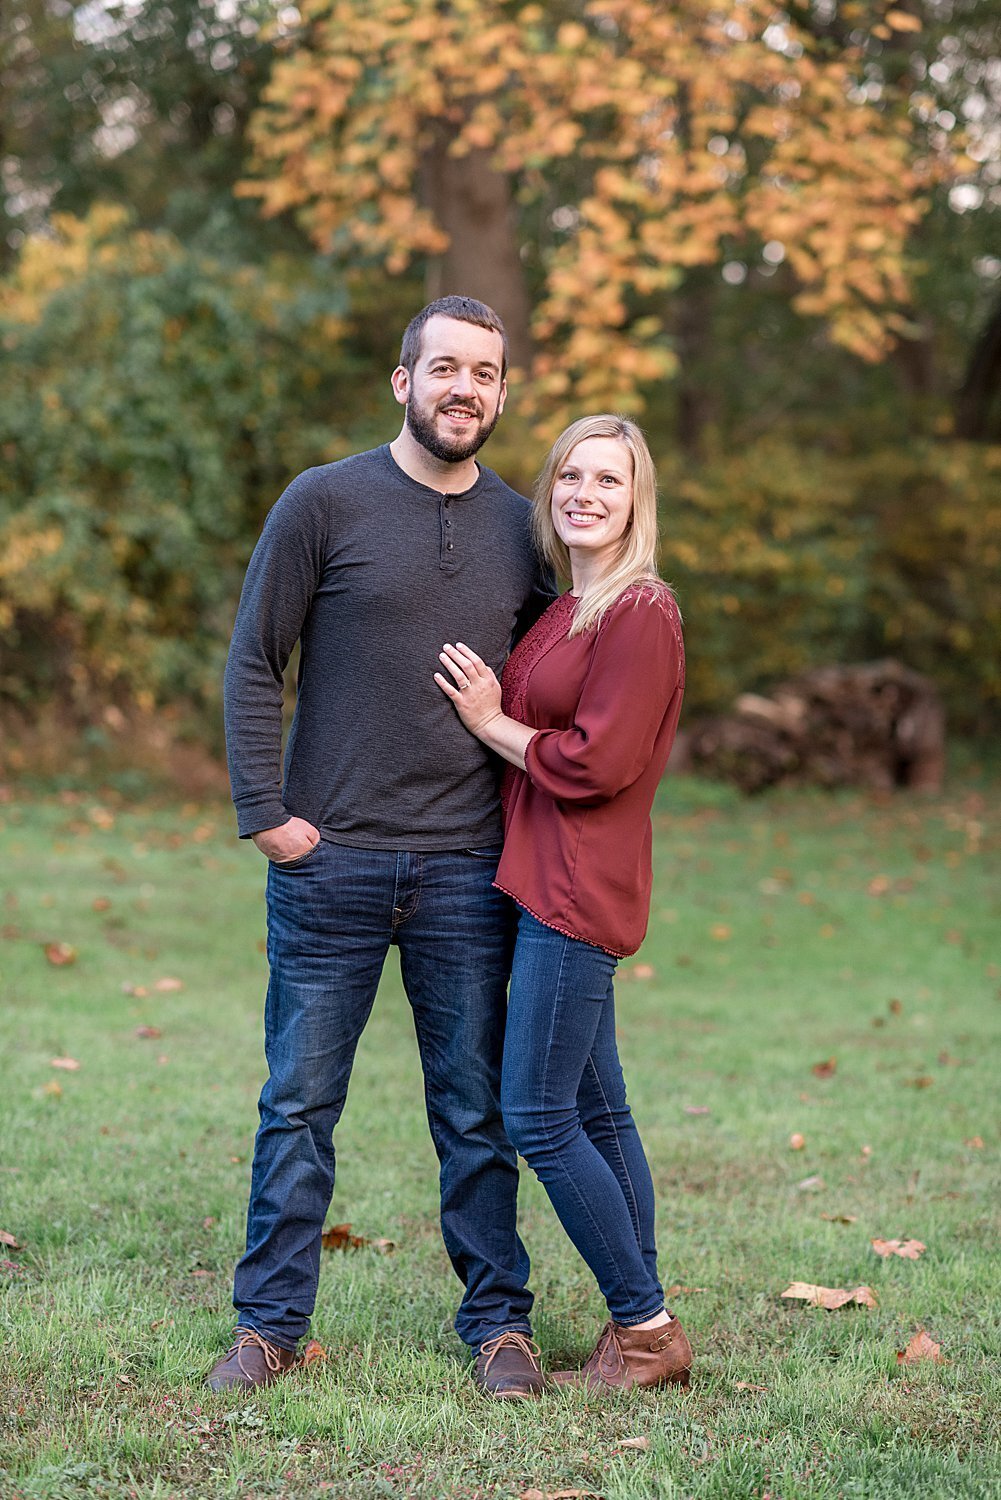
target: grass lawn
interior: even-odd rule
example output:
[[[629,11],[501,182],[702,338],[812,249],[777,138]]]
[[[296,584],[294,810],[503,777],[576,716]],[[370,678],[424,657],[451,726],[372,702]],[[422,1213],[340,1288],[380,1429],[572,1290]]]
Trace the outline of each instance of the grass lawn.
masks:
[[[998,1217],[1001,799],[997,782],[972,773],[937,800],[782,794],[752,801],[695,781],[665,783],[656,818],[657,881],[648,943],[620,972],[619,1018],[626,1075],[657,1183],[662,1274],[697,1354],[691,1391],[601,1398],[555,1391],[536,1404],[491,1405],[475,1393],[450,1322],[457,1296],[436,1224],[436,1165],[426,1129],[412,1026],[395,965],[388,969],[359,1057],[339,1140],[339,1181],[329,1220],[396,1243],[396,1251],[325,1253],[314,1333],[329,1355],[251,1401],[208,1395],[199,1382],[231,1330],[230,1277],[242,1240],[262,1057],[263,861],[235,839],[228,807],[128,804],[113,794],[37,794],[0,805],[0,1226],[20,1248],[0,1247],[0,1496],[13,1497],[451,1497],[502,1500],[524,1495],[802,1500],[806,1497],[987,1497],[1001,1495]],[[585,1354],[604,1320],[598,1296],[533,1177],[523,1175],[523,1233],[533,1257],[538,1337],[550,1365]],[[874,1290],[879,1306],[828,1311],[780,1298],[791,1281]],[[922,1328],[941,1346],[942,1362],[898,1363],[897,1355]],[[878,1258],[872,1238],[922,1240],[920,1259]],[[71,962],[53,963],[44,949],[55,942],[75,950]]]

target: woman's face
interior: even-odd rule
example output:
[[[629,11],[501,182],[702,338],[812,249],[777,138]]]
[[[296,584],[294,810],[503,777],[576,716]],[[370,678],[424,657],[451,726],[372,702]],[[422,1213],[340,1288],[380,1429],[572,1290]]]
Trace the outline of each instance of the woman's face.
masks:
[[[590,569],[611,565],[618,555],[620,541],[628,527],[632,513],[633,465],[630,449],[621,439],[610,437],[592,437],[580,441],[571,451],[556,476],[551,501],[551,515],[557,535],[580,561],[587,560]]]

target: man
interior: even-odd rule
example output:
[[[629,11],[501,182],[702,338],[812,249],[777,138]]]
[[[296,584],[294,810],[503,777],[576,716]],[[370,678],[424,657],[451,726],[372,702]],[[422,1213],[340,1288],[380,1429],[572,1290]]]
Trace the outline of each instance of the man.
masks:
[[[368,1018],[389,946],[397,943],[423,1064],[429,1124],[440,1163],[442,1236],[465,1290],[454,1326],[476,1355],[473,1377],[486,1393],[502,1398],[538,1395],[543,1383],[529,1329],[528,1258],[516,1232],[517,1163],[500,1121],[499,1077],[512,936],[505,900],[491,885],[499,854],[500,822],[495,768],[432,680],[444,641],[471,640],[498,671],[512,643],[550,601],[529,538],[527,502],[474,460],[502,413],[506,394],[507,337],[495,312],[470,298],[446,297],[426,306],[407,328],[391,387],[406,416],[393,443],[298,475],[271,512],[248,568],[227,664],[225,690],[227,748],[239,829],[267,858],[269,982],[265,1026],[269,1078],[261,1094],[245,1249],[234,1278],[238,1324],[232,1346],[207,1377],[213,1390],[269,1384],[290,1368],[316,1302],[321,1230],[335,1181],[332,1134],[343,1108],[356,1046]],[[280,781],[283,673],[297,639],[301,644],[297,702]]]

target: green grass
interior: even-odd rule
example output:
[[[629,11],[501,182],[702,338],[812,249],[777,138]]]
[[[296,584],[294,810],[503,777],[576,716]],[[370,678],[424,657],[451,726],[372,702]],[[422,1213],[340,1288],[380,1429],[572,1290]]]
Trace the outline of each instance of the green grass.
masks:
[[[261,1060],[263,863],[233,837],[228,808],[152,805],[130,810],[112,795],[39,795],[0,806],[0,1050],[0,1226],[23,1244],[1,1264],[0,1496],[6,1497],[394,1497],[506,1500],[528,1490],[681,1500],[1001,1496],[998,1242],[999,784],[968,778],[938,800],[783,795],[750,802],[697,782],[668,782],[657,813],[657,879],[649,940],[618,986],[622,1058],[657,1183],[662,1271],[697,1355],[691,1391],[600,1398],[559,1391],[526,1406],[490,1405],[475,1393],[450,1323],[458,1290],[437,1235],[435,1160],[426,1134],[413,1030],[395,966],[389,969],[361,1050],[339,1139],[339,1181],[330,1219],[397,1242],[395,1254],[325,1254],[314,1333],[330,1357],[251,1401],[210,1396],[199,1383],[231,1329],[230,1276],[242,1239]],[[533,1178],[523,1176],[523,1233],[532,1253],[538,1336],[550,1364],[584,1354],[604,1319],[598,1296]],[[791,1280],[874,1288],[880,1306],[830,1313],[780,1300]],[[899,1366],[895,1355],[922,1326],[940,1343],[945,1363]],[[872,1237],[917,1237],[928,1246],[920,1261],[876,1258]],[[76,962],[54,967],[43,953],[50,941],[73,945]],[[817,1078],[812,1065],[834,1057],[834,1075]],[[52,1068],[54,1057],[78,1059],[77,1072]],[[184,988],[155,990],[166,975]]]

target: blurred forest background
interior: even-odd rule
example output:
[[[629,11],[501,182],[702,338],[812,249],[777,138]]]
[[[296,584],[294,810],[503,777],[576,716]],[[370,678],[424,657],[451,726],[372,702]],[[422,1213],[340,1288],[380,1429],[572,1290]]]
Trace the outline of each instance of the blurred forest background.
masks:
[[[726,707],[734,694],[815,664],[893,655],[937,681],[955,731],[983,735],[1001,718],[1001,0],[809,1],[784,6],[753,0],[299,0],[4,0],[0,15],[0,715],[8,770],[32,769],[69,742],[97,753],[155,731],[218,751],[220,674],[243,571],[266,512],[294,472],[391,438],[400,417],[387,387],[404,324],[429,296],[460,289],[493,303],[507,319],[519,375],[486,460],[522,489],[530,486],[552,432],[579,412],[612,407],[635,413],[650,435],[663,486],[663,572],[677,587],[690,632],[689,712]]]

